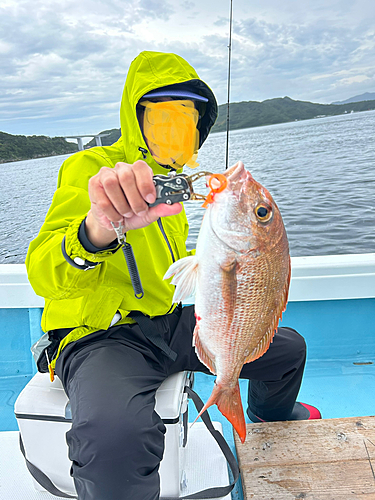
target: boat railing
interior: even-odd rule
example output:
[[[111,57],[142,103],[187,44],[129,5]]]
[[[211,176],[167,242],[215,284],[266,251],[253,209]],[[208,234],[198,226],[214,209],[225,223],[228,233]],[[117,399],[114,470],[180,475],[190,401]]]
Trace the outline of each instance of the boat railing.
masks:
[[[320,256],[292,257],[292,276],[289,297],[289,301],[333,300],[363,298],[375,298],[375,253],[362,254]],[[35,294],[28,280],[25,264],[0,264],[0,309],[13,308],[43,308],[44,302],[43,298]],[[193,299],[189,298],[184,302],[191,303]]]

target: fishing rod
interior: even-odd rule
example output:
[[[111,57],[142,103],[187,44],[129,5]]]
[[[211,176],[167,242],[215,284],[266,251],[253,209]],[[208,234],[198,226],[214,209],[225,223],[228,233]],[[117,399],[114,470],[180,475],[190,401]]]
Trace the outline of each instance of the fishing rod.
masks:
[[[226,132],[226,169],[228,169],[229,155],[229,134],[230,112],[230,88],[231,66],[231,59],[232,37],[233,11],[233,0],[231,0],[230,5],[230,23],[229,34],[228,57],[228,70],[227,93],[227,109]]]

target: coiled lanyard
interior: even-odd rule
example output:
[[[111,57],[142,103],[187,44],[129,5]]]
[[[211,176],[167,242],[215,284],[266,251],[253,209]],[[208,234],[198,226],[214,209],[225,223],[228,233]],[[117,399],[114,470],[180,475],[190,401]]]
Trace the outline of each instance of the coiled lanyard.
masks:
[[[123,231],[124,227],[120,221],[116,227],[116,223],[111,222],[112,227],[116,233],[117,239],[122,249],[127,265],[131,281],[134,290],[135,298],[140,299],[144,296],[144,292],[135,258],[132,247],[126,240],[126,236]]]

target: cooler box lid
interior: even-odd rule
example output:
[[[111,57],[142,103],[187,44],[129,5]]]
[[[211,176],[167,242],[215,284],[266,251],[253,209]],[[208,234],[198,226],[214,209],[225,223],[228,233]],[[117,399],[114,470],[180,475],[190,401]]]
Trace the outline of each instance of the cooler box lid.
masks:
[[[184,413],[185,409],[183,407],[187,401],[187,393],[184,392],[185,386],[189,384],[189,378],[190,372],[185,371],[183,372],[179,372],[168,377],[159,388],[156,393],[156,402],[155,409],[162,419],[165,424],[172,424],[177,422],[181,413]]]
[[[65,418],[65,411],[68,403],[68,399],[63,388],[61,381],[56,376],[53,382],[50,381],[49,373],[40,373],[38,372],[25,387],[21,392],[16,401],[14,407],[16,416],[22,414],[24,419],[27,415],[33,416],[60,417]]]
[[[15,404],[15,414],[24,418],[35,416],[50,417],[54,420],[57,416],[68,421],[70,417],[70,411],[66,412],[67,406],[69,402],[64,390],[61,381],[56,377],[52,383],[48,373],[37,373],[25,387],[18,397]],[[189,372],[179,372],[168,377],[159,388],[156,394],[156,404],[155,408],[163,420],[165,424],[177,423],[181,411],[181,407],[186,400],[186,393],[184,393],[184,388],[188,381]]]

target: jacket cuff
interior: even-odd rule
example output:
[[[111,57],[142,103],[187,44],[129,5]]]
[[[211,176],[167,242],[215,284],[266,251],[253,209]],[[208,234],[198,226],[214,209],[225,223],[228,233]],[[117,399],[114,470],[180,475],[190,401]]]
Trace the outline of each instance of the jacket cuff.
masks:
[[[92,263],[99,263],[109,259],[121,246],[119,243],[104,249],[98,249],[93,244],[90,248],[85,248],[81,242],[79,236],[80,226],[85,220],[81,218],[73,221],[69,226],[65,236],[65,251],[68,257],[73,260],[77,258],[89,261]],[[89,251],[93,249],[98,251]]]
[[[94,254],[105,251],[109,250],[111,251],[117,249],[118,245],[117,239],[114,240],[109,246],[101,248],[97,247],[91,243],[87,236],[85,223],[87,216],[80,224],[78,234],[78,238],[81,244],[86,251]]]

